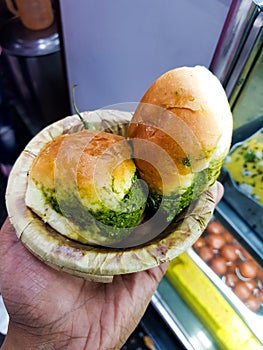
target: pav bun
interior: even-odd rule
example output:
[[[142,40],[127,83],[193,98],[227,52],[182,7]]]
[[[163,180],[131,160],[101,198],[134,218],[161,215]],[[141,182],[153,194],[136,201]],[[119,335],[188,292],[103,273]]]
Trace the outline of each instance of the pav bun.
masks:
[[[131,149],[124,137],[105,132],[90,130],[84,130],[71,134],[65,134],[58,136],[44,146],[37,155],[32,164],[29,174],[26,195],[26,205],[30,208],[48,224],[62,234],[70,238],[83,243],[109,245],[122,239],[130,232],[129,228],[135,226],[139,221],[145,206],[145,199],[142,190],[136,181],[136,168],[131,156]]]
[[[128,129],[128,138],[132,141],[135,160],[141,178],[146,181],[150,189],[154,205],[161,200],[161,196],[165,196],[173,201],[168,206],[176,206],[175,214],[179,212],[201,193],[206,190],[216,181],[225,157],[229,150],[232,134],[232,116],[227,97],[219,80],[207,69],[201,66],[194,67],[182,67],[171,70],[162,75],[151,85],[142,98],[135,112]],[[171,209],[167,208],[167,212]]]

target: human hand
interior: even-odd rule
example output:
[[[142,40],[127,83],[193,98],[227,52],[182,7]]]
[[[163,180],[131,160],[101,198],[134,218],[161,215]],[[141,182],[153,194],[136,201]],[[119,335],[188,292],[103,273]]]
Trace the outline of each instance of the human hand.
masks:
[[[45,265],[30,253],[17,238],[13,228],[8,218],[1,229],[0,238],[0,287],[10,318],[9,329],[2,350],[32,350],[48,350],[61,349],[80,350],[97,349],[101,350],[120,349],[137,325],[146,309],[151,298],[166,270],[167,264],[163,264],[159,266],[148,270],[127,275],[115,276],[113,282],[108,284],[90,282],[63,272],[59,272]],[[219,184],[217,202],[221,199],[223,192],[223,186]]]

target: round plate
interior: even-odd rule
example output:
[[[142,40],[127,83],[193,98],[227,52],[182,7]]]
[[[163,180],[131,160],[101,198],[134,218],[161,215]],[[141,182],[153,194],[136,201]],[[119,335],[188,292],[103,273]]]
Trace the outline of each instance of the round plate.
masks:
[[[57,122],[45,128],[31,140],[19,157],[14,165],[9,178],[6,194],[6,201],[8,213],[17,235],[23,243],[34,255],[47,264],[58,270],[62,270],[74,275],[90,280],[105,282],[111,282],[114,275],[130,273],[148,269],[175,258],[193,244],[202,233],[213,214],[216,202],[217,186],[215,185],[205,192],[182,213],[176,217],[172,223],[155,240],[137,247],[118,249],[98,247],[82,244],[71,240],[63,236],[46,224],[25,205],[25,195],[27,187],[28,175],[33,160],[44,145],[58,135],[66,133],[74,133],[84,128],[77,115],[73,115]],[[125,136],[128,123],[133,113],[114,110],[98,110],[98,111],[82,113],[83,117],[96,126],[97,129],[111,132]]]

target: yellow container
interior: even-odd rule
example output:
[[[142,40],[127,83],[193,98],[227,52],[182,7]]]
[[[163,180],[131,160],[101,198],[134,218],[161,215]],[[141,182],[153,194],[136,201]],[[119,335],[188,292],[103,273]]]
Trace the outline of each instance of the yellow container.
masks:
[[[262,350],[263,346],[253,334],[241,318],[233,309],[221,293],[189,256],[186,252],[175,258],[170,264],[166,276],[171,283],[180,295],[204,325],[209,332],[220,349],[225,350]]]

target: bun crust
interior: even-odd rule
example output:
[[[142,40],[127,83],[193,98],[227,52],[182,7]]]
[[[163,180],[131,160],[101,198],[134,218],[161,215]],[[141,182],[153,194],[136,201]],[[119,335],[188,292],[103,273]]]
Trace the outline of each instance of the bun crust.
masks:
[[[29,180],[39,184],[48,189],[54,189],[59,178],[63,175],[64,186],[70,186],[70,183],[74,180],[81,197],[85,200],[86,196],[91,203],[98,197],[96,185],[101,186],[108,181],[111,187],[113,177],[114,179],[114,185],[119,191],[123,188],[125,192],[129,189],[131,184],[128,178],[133,177],[135,170],[135,165],[131,158],[131,150],[125,139],[121,136],[108,133],[91,130],[83,130],[77,133],[58,136],[50,142],[39,152],[32,165],[30,172]],[[72,174],[72,169],[76,169]],[[125,193],[121,193],[121,198]],[[94,187],[94,179],[96,183]],[[73,164],[77,165],[74,168]]]
[[[94,244],[109,244],[116,239],[113,233],[122,232],[113,229],[112,237],[105,231],[102,235],[95,219],[89,212],[95,213],[103,211],[105,215],[115,212],[121,216],[120,203],[131,189],[134,179],[136,168],[131,156],[131,148],[123,136],[92,130],[83,130],[75,133],[57,136],[40,150],[33,162],[29,174],[26,195],[26,205],[58,232],[80,242]]]
[[[219,80],[205,67],[197,66],[195,67],[181,67],[169,71],[158,78],[147,91],[139,103],[128,129],[128,138],[133,139],[134,153],[136,164],[142,177],[149,185],[152,190],[159,193],[163,191],[168,194],[183,186],[187,186],[192,180],[192,174],[207,168],[212,159],[219,152],[222,158],[228,153],[232,132],[232,116],[226,95]],[[145,141],[150,142],[146,148]],[[161,170],[162,175],[157,173]]]

